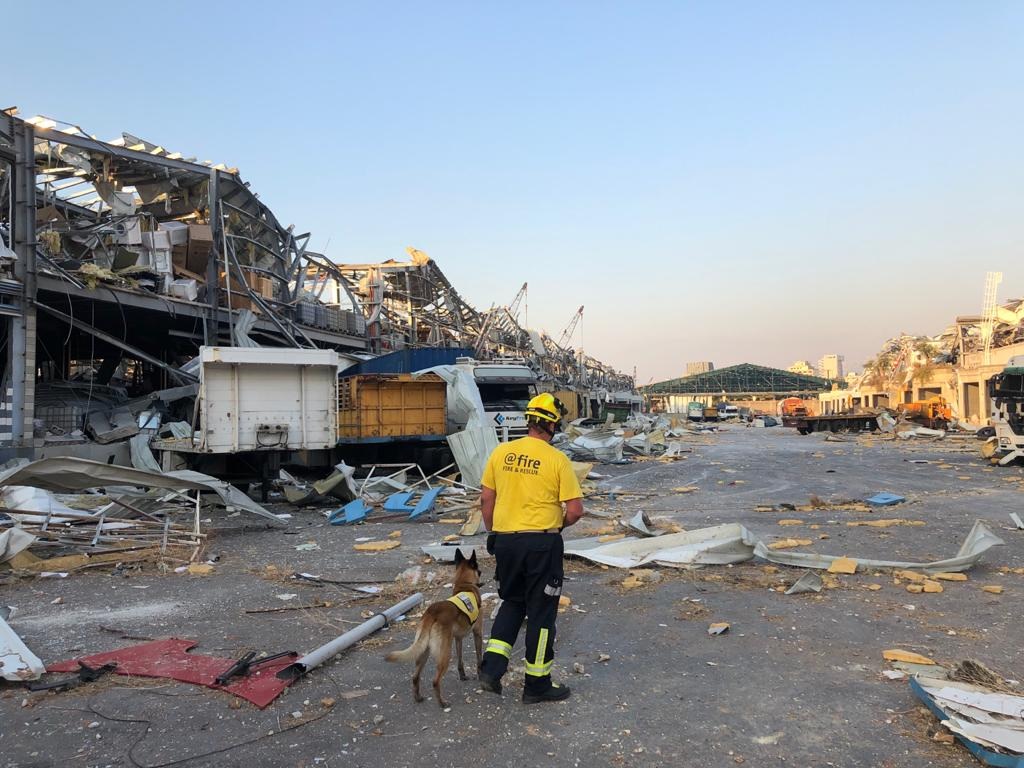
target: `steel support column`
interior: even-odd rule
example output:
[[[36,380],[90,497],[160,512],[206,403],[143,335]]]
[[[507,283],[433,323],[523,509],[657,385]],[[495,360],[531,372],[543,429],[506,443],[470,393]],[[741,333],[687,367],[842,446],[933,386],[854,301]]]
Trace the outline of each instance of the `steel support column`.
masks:
[[[12,120],[16,161],[13,169],[14,185],[14,219],[11,223],[13,248],[16,255],[15,276],[21,282],[20,315],[12,318],[9,346],[9,366],[12,395],[12,447],[17,451],[31,454],[34,448],[33,426],[35,393],[36,327],[36,312],[34,302],[36,291],[35,253],[36,249],[35,214],[36,194],[34,160],[34,127],[19,120]]]

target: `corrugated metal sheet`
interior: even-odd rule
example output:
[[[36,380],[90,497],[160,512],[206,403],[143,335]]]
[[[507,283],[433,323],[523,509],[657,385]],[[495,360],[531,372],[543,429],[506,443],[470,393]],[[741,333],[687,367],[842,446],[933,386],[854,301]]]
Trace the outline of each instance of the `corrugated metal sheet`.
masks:
[[[457,357],[471,357],[474,350],[467,348],[434,348],[428,347],[401,350],[360,363],[343,371],[344,376],[364,374],[392,374],[409,373],[441,365],[453,365]]]

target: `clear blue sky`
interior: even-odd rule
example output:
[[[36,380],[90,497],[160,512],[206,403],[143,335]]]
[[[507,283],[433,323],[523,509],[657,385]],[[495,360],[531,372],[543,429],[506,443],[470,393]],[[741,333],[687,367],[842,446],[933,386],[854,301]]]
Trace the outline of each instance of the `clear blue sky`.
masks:
[[[313,244],[338,262],[402,258],[408,244],[432,254],[463,294],[478,306],[509,302],[523,281],[530,281],[529,322],[559,334],[579,304],[586,305],[581,342],[588,351],[646,380],[678,375],[687,359],[780,365],[837,351],[856,367],[899,331],[937,333],[956,315],[979,311],[985,270],[1003,270],[1002,298],[1024,295],[1024,2],[921,2],[349,3],[12,3],[5,9],[8,64],[0,101],[78,124],[104,139],[126,130],[174,150],[237,166],[282,220],[314,233]]]

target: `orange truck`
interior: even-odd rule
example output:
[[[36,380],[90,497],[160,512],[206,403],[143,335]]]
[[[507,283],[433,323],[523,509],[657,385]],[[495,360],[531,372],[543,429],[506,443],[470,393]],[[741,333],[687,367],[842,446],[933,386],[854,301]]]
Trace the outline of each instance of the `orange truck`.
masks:
[[[795,397],[789,397],[780,402],[778,408],[778,414],[782,419],[782,423],[784,427],[796,427],[798,421],[805,419],[809,414],[805,403],[802,399]]]
[[[941,396],[934,396],[925,400],[901,404],[899,412],[901,417],[912,422],[918,423],[933,429],[946,429],[952,419],[952,411],[947,401]]]

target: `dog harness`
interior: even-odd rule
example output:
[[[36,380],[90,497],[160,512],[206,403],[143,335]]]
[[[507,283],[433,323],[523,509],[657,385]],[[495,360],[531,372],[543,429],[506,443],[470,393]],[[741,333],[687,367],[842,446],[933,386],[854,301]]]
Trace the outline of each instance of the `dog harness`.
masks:
[[[479,617],[480,610],[475,594],[471,592],[466,591],[457,593],[457,594],[447,599],[469,618],[471,624],[475,623]]]

